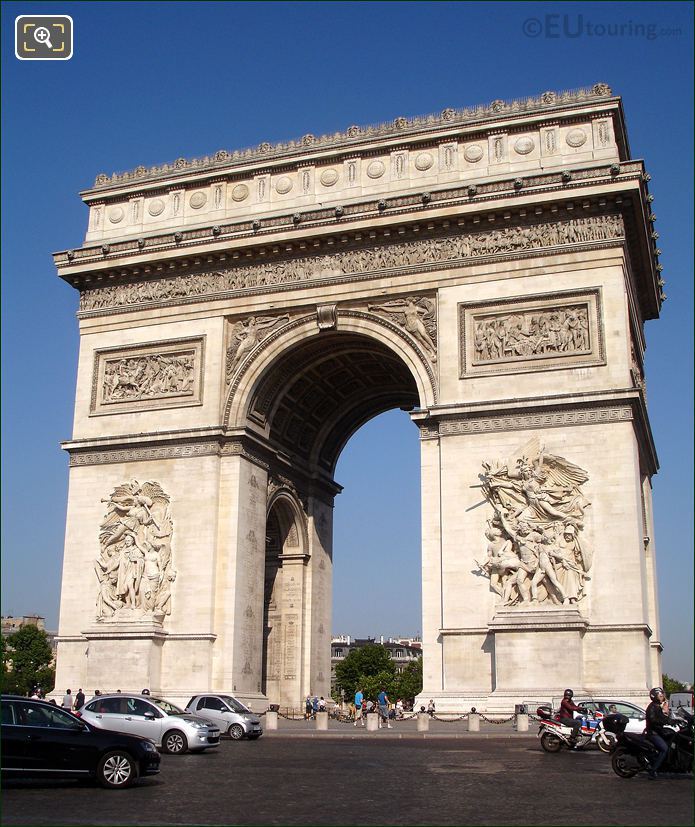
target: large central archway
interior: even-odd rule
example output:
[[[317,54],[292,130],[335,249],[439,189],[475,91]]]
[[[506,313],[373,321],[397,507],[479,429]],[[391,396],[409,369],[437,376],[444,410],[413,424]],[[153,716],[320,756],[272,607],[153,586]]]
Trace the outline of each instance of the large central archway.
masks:
[[[398,342],[389,345],[366,332],[332,330],[313,335],[276,352],[248,386],[247,425],[282,462],[269,467],[270,486],[266,513],[263,612],[263,640],[261,692],[272,702],[294,708],[307,691],[328,694],[330,669],[326,637],[330,631],[332,603],[332,499],[337,487],[330,487],[339,455],[353,433],[374,416],[395,408],[410,411],[420,406],[418,383],[404,358],[394,350]],[[312,500],[323,499],[323,511]],[[306,496],[313,484],[313,497]]]

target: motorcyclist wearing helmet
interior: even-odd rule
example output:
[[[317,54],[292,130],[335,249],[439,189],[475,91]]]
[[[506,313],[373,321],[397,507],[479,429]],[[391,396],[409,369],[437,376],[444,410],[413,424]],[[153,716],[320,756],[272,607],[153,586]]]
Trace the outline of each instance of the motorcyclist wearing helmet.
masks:
[[[663,689],[659,687],[653,687],[649,694],[651,701],[646,710],[646,734],[659,753],[648,772],[649,778],[655,778],[658,770],[665,759],[668,752],[668,745],[667,741],[670,731],[665,731],[664,726],[668,724],[669,718],[666,712],[668,707]]]
[[[571,727],[573,731],[571,737],[571,741],[576,742],[578,738],[581,727],[581,720],[574,718],[573,712],[582,711],[580,707],[574,704],[572,700],[574,692],[570,689],[565,689],[560,707],[559,720],[563,726]]]

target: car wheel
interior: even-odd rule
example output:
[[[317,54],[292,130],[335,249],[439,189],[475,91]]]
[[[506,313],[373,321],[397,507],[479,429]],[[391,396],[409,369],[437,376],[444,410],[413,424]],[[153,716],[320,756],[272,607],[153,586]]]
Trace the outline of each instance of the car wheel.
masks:
[[[613,753],[612,762],[612,768],[617,775],[623,778],[632,778],[639,772],[639,766],[635,757],[631,755],[624,750],[619,748]]]
[[[97,767],[97,779],[103,787],[112,789],[129,787],[137,778],[138,774],[137,765],[127,752],[119,751],[112,751],[103,756]]]
[[[182,754],[188,751],[188,743],[185,735],[176,729],[171,731],[167,732],[162,740],[162,749],[165,753],[172,754]]]
[[[556,735],[546,731],[541,737],[541,745],[544,750],[549,753],[555,753],[559,752],[562,746],[562,740]]]
[[[230,726],[227,733],[231,739],[235,740],[239,740],[243,739],[245,732],[243,726],[237,723]]]

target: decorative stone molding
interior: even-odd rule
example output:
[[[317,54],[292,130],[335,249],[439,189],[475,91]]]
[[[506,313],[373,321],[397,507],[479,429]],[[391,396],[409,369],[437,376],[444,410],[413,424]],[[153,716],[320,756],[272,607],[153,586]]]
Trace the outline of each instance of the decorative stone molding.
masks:
[[[550,223],[542,223],[491,229],[484,232],[468,231],[445,236],[352,249],[319,257],[307,256],[276,262],[234,266],[223,270],[184,275],[138,283],[96,288],[81,293],[80,311],[89,311],[192,298],[199,299],[267,286],[341,279],[352,281],[366,274],[380,275],[385,271],[400,270],[407,272],[415,270],[447,268],[485,257],[517,254],[521,252],[559,247],[566,251],[571,245],[624,239],[623,219],[618,215],[602,215]]]
[[[439,425],[439,435],[444,436],[477,433],[487,433],[514,430],[522,430],[538,428],[565,427],[579,425],[632,421],[634,417],[632,407],[628,402],[622,405],[589,407],[576,409],[543,411],[530,413],[519,413],[496,416],[484,416],[468,415],[458,418],[442,420]]]
[[[182,407],[202,404],[204,353],[205,336],[147,343],[126,348],[116,347],[95,351],[91,398],[90,415],[101,415],[158,409],[166,407]]]
[[[317,306],[317,324],[320,330],[326,330],[335,329],[337,325],[337,307],[334,303],[329,305],[321,305]]]
[[[140,484],[136,479],[117,487],[108,498],[101,500],[107,503],[107,512],[100,528],[99,540],[101,549],[94,566],[99,586],[97,598],[97,621],[118,624],[143,624],[160,623],[171,611],[171,590],[177,574],[173,566],[171,544],[173,532],[173,523],[169,507],[170,499],[157,482],[151,481]]]
[[[532,613],[520,620],[499,609],[493,624],[503,615],[502,627],[511,620],[512,627],[524,624],[544,627],[550,611],[565,615],[576,614],[584,625],[589,625],[576,609],[576,604],[586,596],[586,581],[593,562],[593,553],[583,535],[586,508],[591,505],[581,488],[589,480],[586,471],[562,457],[547,453],[538,436],[534,436],[511,456],[503,460],[483,463],[483,473],[479,476],[483,497],[494,509],[485,534],[488,541],[486,559],[479,567],[480,573],[489,578],[491,588],[501,599],[501,606],[522,608]],[[537,610],[545,604],[547,611]]]
[[[439,114],[432,114],[409,119],[401,117],[382,124],[361,127],[352,125],[346,131],[318,137],[308,136],[285,143],[272,144],[264,142],[253,148],[232,151],[220,150],[211,156],[189,160],[181,158],[173,163],[146,168],[142,166],[131,172],[118,173],[108,176],[102,173],[96,177],[94,188],[99,189],[123,185],[135,180],[155,180],[168,177],[175,173],[186,173],[230,168],[262,157],[264,161],[271,157],[307,152],[307,148],[318,149],[337,148],[347,145],[392,135],[429,130],[443,126],[471,124],[488,120],[493,116],[530,114],[610,97],[611,89],[606,84],[598,83],[592,87],[572,91],[545,93],[539,96],[519,99],[508,102],[497,100],[489,104],[458,109],[448,108]]]
[[[550,294],[508,298],[493,302],[459,303],[459,335],[460,377],[524,372],[605,364],[605,357],[600,288],[590,290],[557,292]]]

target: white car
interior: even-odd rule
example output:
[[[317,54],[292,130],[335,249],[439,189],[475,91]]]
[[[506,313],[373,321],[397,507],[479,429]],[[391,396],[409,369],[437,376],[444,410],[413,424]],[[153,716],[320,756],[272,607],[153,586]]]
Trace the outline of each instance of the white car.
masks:
[[[203,715],[211,720],[219,726],[222,732],[226,732],[234,741],[244,738],[255,740],[263,734],[260,718],[239,700],[230,695],[205,694],[192,697],[186,707],[187,712]]]
[[[165,700],[149,696],[114,694],[95,697],[85,704],[78,713],[86,722],[102,729],[142,736],[150,739],[165,752],[175,754],[200,751],[220,745],[220,731],[218,726],[206,718],[188,713]]]

